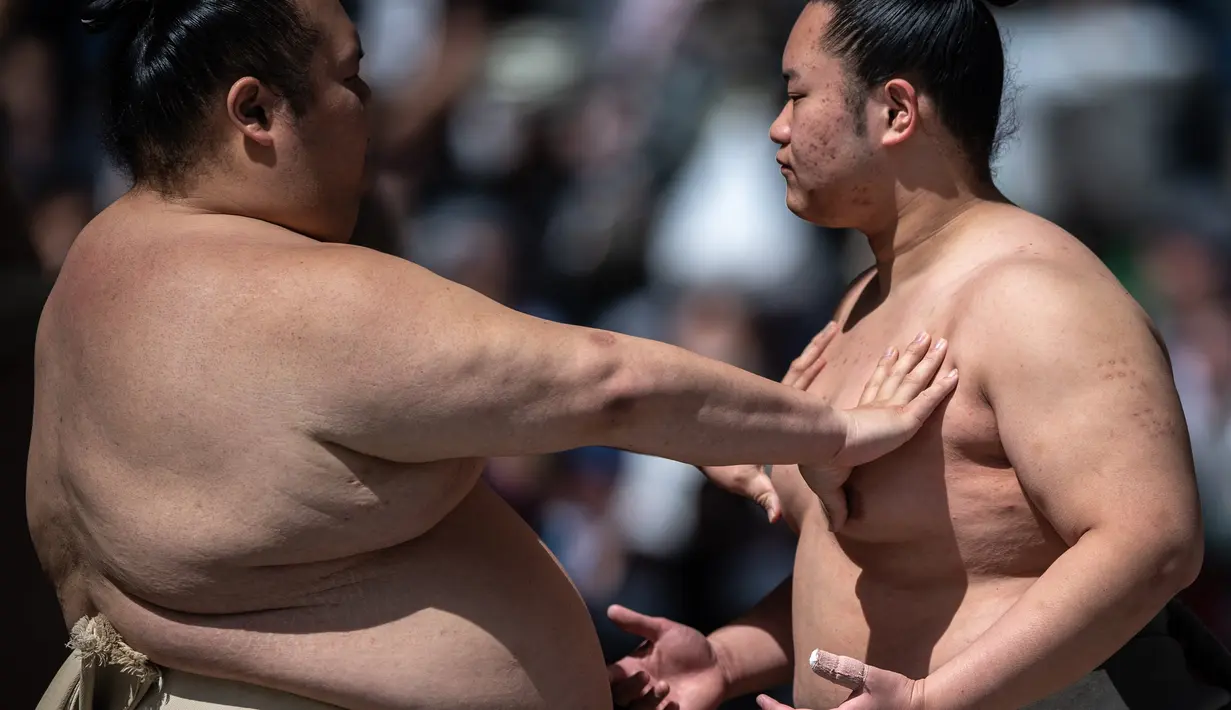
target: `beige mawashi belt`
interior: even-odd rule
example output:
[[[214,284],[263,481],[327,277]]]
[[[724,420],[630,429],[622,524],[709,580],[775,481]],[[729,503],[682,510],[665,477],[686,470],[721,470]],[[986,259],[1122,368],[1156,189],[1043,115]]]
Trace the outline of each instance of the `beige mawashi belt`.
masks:
[[[153,686],[161,684],[162,674],[147,658],[127,645],[106,618],[99,616],[79,620],[72,629],[68,646],[74,650],[72,656],[53,681],[37,710],[135,710]]]

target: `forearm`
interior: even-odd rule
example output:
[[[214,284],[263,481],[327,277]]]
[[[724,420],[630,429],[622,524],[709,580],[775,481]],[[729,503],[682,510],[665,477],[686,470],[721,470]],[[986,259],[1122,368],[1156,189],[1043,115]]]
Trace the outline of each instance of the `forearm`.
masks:
[[[793,672],[792,597],[793,577],[788,577],[781,585],[768,595],[744,617],[712,633],[709,638],[718,655],[727,685],[725,701],[791,682]]]
[[[378,457],[405,462],[543,454],[595,445],[622,449],[697,464],[828,463],[846,444],[848,415],[790,387],[664,343],[554,323],[513,312],[467,289],[414,269],[405,270],[381,262],[357,266],[345,279],[365,295],[313,334],[314,345],[279,352],[298,361],[287,384],[304,381],[323,383],[305,396],[308,419],[303,425],[318,437]],[[407,324],[390,322],[384,312],[416,313],[419,319]],[[338,342],[360,344],[341,349]]]
[[[967,649],[931,674],[926,681],[926,710],[1013,710],[1052,694],[1080,680],[1130,640],[1190,580],[1191,554],[1177,545],[1165,550],[1148,542],[1107,532],[1089,532],[1060,557],[1011,609]]]
[[[823,463],[832,460],[845,444],[847,429],[844,416],[818,398],[723,363],[704,358],[677,347],[653,341],[621,338],[614,354],[618,359],[611,400],[606,402],[601,444],[700,465]]]

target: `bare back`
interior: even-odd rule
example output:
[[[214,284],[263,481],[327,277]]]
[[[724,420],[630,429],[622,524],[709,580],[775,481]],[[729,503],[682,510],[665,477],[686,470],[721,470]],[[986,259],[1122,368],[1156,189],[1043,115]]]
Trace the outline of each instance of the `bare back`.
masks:
[[[481,460],[397,463],[318,438],[304,414],[309,404],[283,364],[260,345],[300,338],[278,311],[278,292],[305,276],[295,265],[316,243],[269,225],[239,218],[155,213],[119,203],[88,228],[71,253],[41,321],[36,357],[38,377],[28,493],[31,528],[44,565],[55,580],[68,624],[87,614],[105,613],[132,645],[163,666],[271,687],[350,708],[602,708],[611,706],[599,645],[584,604],[560,568],[529,528],[480,481]]]
[[[966,648],[1008,610],[1066,549],[1066,543],[1040,513],[1023,488],[1001,442],[996,417],[975,373],[979,364],[962,355],[984,350],[992,309],[986,308],[987,289],[1001,266],[1025,259],[1057,264],[1103,289],[1119,288],[1101,263],[1072,237],[1044,221],[1007,206],[998,206],[973,228],[981,232],[958,236],[939,262],[880,302],[873,273],[858,279],[837,317],[842,329],[825,354],[829,364],[810,389],[840,407],[854,406],[886,343],[908,341],[920,330],[947,335],[952,355],[941,371],[956,367],[965,374],[954,396],[911,442],[881,460],[855,470],[846,486],[851,518],[838,536],[831,534],[817,500],[794,469],[776,468],[775,486],[781,491],[785,510],[800,526],[793,595],[797,704],[802,707],[835,707],[850,693],[817,677],[806,665],[811,649],[819,647],[916,678],[924,677]],[[1011,325],[1016,314],[1005,310],[994,315]]]

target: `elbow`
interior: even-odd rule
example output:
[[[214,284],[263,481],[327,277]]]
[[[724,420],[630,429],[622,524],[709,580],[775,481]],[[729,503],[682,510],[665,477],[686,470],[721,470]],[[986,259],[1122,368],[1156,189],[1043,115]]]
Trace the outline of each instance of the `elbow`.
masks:
[[[1193,584],[1201,572],[1204,560],[1204,534],[1199,509],[1167,505],[1147,511],[1137,511],[1100,531],[1099,537],[1110,542],[1109,552],[1134,570],[1133,593],[1145,600],[1170,599]]]
[[[1189,587],[1196,581],[1202,570],[1204,562],[1204,540],[1199,532],[1184,544],[1173,549],[1166,562],[1165,567],[1173,581],[1177,593]]]
[[[1201,572],[1204,560],[1204,543],[1199,525],[1196,530],[1167,536],[1161,536],[1155,557],[1154,573],[1155,589],[1168,597],[1174,596],[1193,584]]]
[[[1170,530],[1170,534],[1161,536],[1165,542],[1161,568],[1166,579],[1170,581],[1175,593],[1187,588],[1196,581],[1202,570],[1204,562],[1205,546],[1204,526],[1199,506],[1194,505],[1182,515],[1178,514],[1174,517],[1181,522]]]

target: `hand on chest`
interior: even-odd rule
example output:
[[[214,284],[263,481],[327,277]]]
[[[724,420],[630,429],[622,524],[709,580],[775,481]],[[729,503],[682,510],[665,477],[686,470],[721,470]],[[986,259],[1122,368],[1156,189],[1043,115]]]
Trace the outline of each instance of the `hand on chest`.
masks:
[[[900,354],[909,346],[920,331],[920,326],[909,332],[904,328],[864,328],[841,334],[832,342],[823,355],[826,364],[808,392],[823,398],[838,409],[849,409],[858,406],[862,394],[879,362],[891,347]],[[951,354],[941,368],[941,372],[946,372],[954,366],[954,359]],[[938,330],[926,330],[933,335],[934,342],[946,335]]]
[[[938,339],[948,335],[943,327],[928,323],[909,323],[909,327],[866,327],[877,325],[866,321],[857,328],[837,336],[823,355],[827,364],[809,389],[810,393],[824,399],[839,410],[857,407],[866,386],[878,363],[890,347],[903,351],[922,328]],[[909,459],[924,450],[935,451],[942,447],[960,456],[965,451],[982,456],[988,445],[997,441],[994,414],[978,393],[978,387],[973,377],[959,383],[957,391],[942,405],[913,440],[883,459],[861,468],[875,468]],[[955,367],[961,369],[961,341],[950,342],[950,353],[939,371],[946,372]]]
[[[882,458],[853,470],[846,486],[851,518],[847,534],[862,535],[871,530],[887,536],[919,532],[948,522],[939,518],[935,521],[916,519],[927,510],[947,511],[947,498],[953,485],[962,490],[972,468],[1000,459],[994,414],[978,394],[977,384],[966,382],[944,403],[911,441]],[[808,391],[842,410],[856,407],[872,373],[890,346],[902,352],[922,329],[941,339],[949,334],[931,324],[910,323],[910,327],[868,327],[867,320],[859,327],[836,337],[824,354],[827,364]],[[950,344],[950,355],[941,371],[960,366],[960,342]],[[801,479],[786,486],[804,485]],[[810,496],[803,496],[799,502],[809,501]]]

